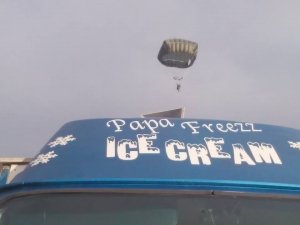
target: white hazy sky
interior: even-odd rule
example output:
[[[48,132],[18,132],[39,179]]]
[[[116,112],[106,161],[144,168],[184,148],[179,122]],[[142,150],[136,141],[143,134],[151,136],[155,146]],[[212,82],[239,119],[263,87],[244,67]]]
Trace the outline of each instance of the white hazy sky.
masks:
[[[299,102],[300,68],[300,0],[267,0],[263,1],[253,0],[159,0],[155,1],[127,0],[0,0],[0,157],[15,156],[25,156],[32,157],[65,122],[79,119],[111,117],[137,117],[144,112],[158,111],[182,106],[186,106],[186,117],[197,118],[245,121],[286,126],[300,129],[300,106]],[[158,62],[156,57],[163,40],[174,37],[187,39],[198,42],[199,48],[198,56],[193,66],[185,71],[182,92],[177,94],[172,76],[183,71],[164,67]]]

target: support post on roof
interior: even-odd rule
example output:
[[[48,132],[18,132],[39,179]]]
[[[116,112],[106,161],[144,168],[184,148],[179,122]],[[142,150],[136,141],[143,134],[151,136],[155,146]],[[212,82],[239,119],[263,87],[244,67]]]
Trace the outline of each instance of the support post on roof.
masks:
[[[18,174],[24,170],[32,159],[30,158],[0,158],[0,185],[7,184]]]

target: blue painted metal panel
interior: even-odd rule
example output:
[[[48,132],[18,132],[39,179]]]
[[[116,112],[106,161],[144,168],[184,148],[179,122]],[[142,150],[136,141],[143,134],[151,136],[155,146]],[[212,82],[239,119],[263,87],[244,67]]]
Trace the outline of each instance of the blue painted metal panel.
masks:
[[[65,184],[69,182],[118,182],[123,184],[132,182],[157,184],[157,187],[183,185],[209,184],[209,188],[216,186],[220,187],[247,187],[262,186],[300,189],[300,163],[300,130],[266,125],[235,122],[189,119],[96,119],[71,122],[62,127],[49,141],[26,169],[13,180],[12,184],[39,182],[60,182]]]
[[[6,183],[9,171],[9,169],[7,168],[2,168],[4,169],[0,170],[0,186],[3,185],[7,184]]]

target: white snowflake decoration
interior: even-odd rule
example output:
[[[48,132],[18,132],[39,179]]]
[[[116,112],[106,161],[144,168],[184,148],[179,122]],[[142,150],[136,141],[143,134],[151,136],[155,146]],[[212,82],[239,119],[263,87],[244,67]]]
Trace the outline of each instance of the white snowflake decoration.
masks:
[[[288,141],[288,143],[289,143],[291,148],[294,148],[300,150],[300,142],[294,142]]]
[[[64,137],[60,137],[56,138],[56,140],[52,142],[51,142],[47,145],[51,146],[49,147],[52,148],[58,145],[64,146],[68,144],[70,142],[76,140],[76,138],[72,135],[68,135]]]
[[[37,165],[40,164],[45,164],[49,162],[51,158],[54,158],[58,156],[58,155],[53,152],[55,151],[51,151],[46,154],[41,154],[37,156],[37,158],[30,162],[30,166],[32,167]]]

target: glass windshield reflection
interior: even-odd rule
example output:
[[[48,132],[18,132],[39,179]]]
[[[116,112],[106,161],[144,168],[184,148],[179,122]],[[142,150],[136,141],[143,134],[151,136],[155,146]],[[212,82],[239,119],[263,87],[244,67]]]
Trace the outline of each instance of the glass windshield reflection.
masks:
[[[300,220],[300,203],[296,200],[235,197],[201,196],[162,195],[104,194],[44,194],[13,199],[0,207],[0,225],[65,225],[69,224],[76,225],[284,225],[298,225]]]

